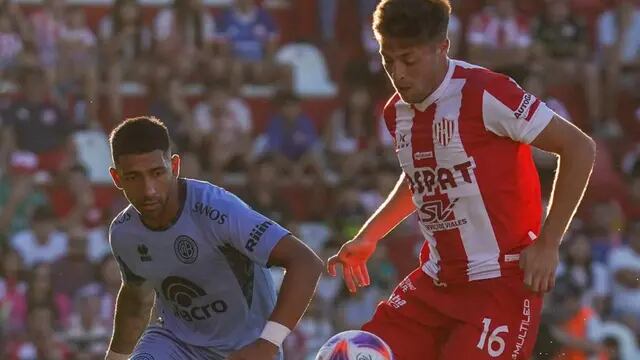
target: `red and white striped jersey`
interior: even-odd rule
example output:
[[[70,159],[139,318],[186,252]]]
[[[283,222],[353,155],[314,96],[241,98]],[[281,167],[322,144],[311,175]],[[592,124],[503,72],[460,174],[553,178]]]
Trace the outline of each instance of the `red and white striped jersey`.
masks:
[[[449,69],[443,82],[429,97],[419,104],[410,104],[402,101],[396,93],[385,106],[384,116],[387,127],[395,141],[395,146],[400,165],[407,177],[420,220],[420,227],[426,239],[421,255],[422,269],[433,278],[446,283],[463,282],[500,277],[518,272],[519,252],[532,242],[532,235],[538,234],[541,223],[542,206],[538,174],[533,161],[529,144],[547,126],[554,114],[543,102],[523,90],[509,77],[458,60],[450,60]]]

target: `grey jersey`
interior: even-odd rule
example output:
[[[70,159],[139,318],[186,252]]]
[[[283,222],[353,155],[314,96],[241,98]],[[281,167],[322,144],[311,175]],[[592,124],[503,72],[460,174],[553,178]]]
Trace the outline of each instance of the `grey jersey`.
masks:
[[[112,251],[119,263],[124,281],[154,287],[156,294],[156,306],[164,320],[164,326],[175,334],[180,340],[193,345],[212,347],[224,352],[235,350],[257,339],[274,307],[276,298],[274,285],[266,264],[272,250],[279,240],[289,232],[273,221],[254,211],[232,193],[209,183],[184,178],[186,182],[186,197],[180,213],[173,225],[162,231],[151,230],[142,223],[139,213],[130,205],[115,218],[110,227],[110,240]]]

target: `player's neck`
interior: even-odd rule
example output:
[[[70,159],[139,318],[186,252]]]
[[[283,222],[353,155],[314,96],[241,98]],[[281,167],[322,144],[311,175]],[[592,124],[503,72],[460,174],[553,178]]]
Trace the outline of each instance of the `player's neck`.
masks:
[[[444,61],[440,61],[436,66],[434,70],[435,74],[432,85],[430,84],[428,91],[419,103],[423,102],[437,90],[444,81],[446,77],[449,70],[450,62],[451,61],[448,57],[444,57]]]
[[[141,220],[145,226],[153,230],[163,230],[168,228],[176,222],[182,211],[182,210],[186,196],[186,182],[181,179],[178,179],[169,196],[167,204],[160,214],[156,217],[152,218],[141,216]]]

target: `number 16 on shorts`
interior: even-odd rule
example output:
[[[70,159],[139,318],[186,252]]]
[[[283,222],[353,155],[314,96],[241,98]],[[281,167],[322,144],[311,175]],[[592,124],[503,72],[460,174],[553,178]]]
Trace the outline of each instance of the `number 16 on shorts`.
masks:
[[[507,325],[498,326],[491,331],[491,324],[492,320],[489,318],[484,318],[483,323],[483,331],[478,342],[477,347],[481,350],[486,350],[491,357],[499,357],[504,352],[506,345],[504,338],[498,336],[503,333],[510,333]]]

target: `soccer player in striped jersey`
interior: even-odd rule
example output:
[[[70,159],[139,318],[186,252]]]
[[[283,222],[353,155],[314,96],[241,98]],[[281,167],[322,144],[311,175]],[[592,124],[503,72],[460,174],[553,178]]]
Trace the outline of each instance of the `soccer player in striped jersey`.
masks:
[[[409,215],[417,212],[422,233],[425,239],[418,268],[400,283],[388,300],[380,304],[373,318],[362,328],[378,335],[388,343],[398,360],[449,359],[528,359],[535,343],[544,293],[553,287],[555,271],[559,260],[558,247],[586,188],[595,157],[595,143],[582,131],[553,112],[539,99],[525,91],[507,76],[448,57],[447,29],[451,8],[448,0],[382,0],[375,11],[373,25],[385,69],[396,91],[384,108],[384,119],[391,135],[402,172],[395,188],[353,239],[345,244],[327,263],[332,275],[341,264],[345,281],[350,291],[369,284],[366,262],[376,248],[377,242]],[[558,154],[559,166],[546,222],[541,223],[542,212],[540,184],[531,153],[532,146]]]

